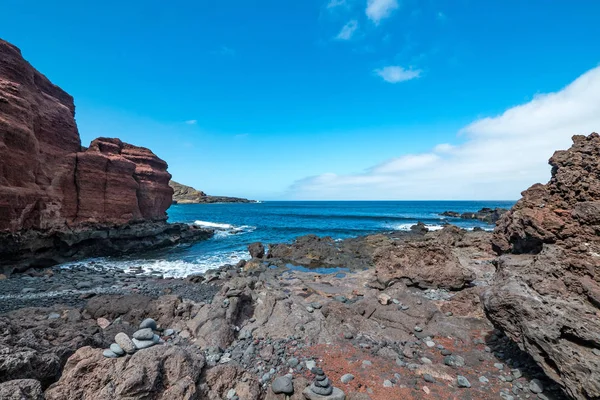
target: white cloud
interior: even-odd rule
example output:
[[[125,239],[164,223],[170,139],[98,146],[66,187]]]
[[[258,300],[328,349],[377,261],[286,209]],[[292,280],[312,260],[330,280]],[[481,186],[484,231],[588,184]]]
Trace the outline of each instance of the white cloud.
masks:
[[[346,5],[346,0],[330,0],[327,4],[326,8],[327,7],[328,9],[337,8],[335,7]]]
[[[198,121],[194,119],[195,120],[189,120],[185,121],[186,124],[191,125],[196,125]]]
[[[358,27],[358,22],[355,20],[351,20],[345,25],[343,27],[336,37],[336,39],[341,40],[347,40],[351,39],[353,35],[356,31]]]
[[[413,70],[411,69],[407,70],[402,67],[398,66],[386,66],[386,67],[374,70],[374,73],[379,76],[387,82],[392,83],[396,83],[413,79],[420,77],[422,70]]]
[[[367,6],[365,11],[368,18],[377,24],[382,20],[390,16],[394,10],[395,10],[399,7],[398,0],[367,0]]]
[[[587,72],[566,87],[556,92],[537,96],[530,102],[507,109],[502,115],[477,120],[460,130],[462,144],[454,145],[443,143],[436,146],[428,153],[403,155],[366,170],[362,173],[345,175],[325,174],[296,181],[290,188],[287,197],[297,199],[517,199],[521,191],[538,182],[545,182],[549,179],[550,171],[547,161],[554,151],[570,147],[572,134],[588,134],[600,130],[600,66]]]

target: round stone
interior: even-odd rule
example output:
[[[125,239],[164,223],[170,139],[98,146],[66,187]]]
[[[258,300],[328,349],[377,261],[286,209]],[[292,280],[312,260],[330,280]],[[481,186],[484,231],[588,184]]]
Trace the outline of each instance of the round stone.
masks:
[[[326,377],[322,380],[315,380],[314,383],[316,386],[323,387],[329,387],[331,384],[330,380]]]
[[[156,344],[155,341],[151,340],[139,340],[134,338],[132,340],[135,346],[138,350],[145,349],[153,346]]]
[[[317,367],[313,367],[311,370],[312,373],[316,375],[324,375],[324,370],[323,372],[322,368]]]
[[[530,391],[535,394],[542,393],[544,389],[543,385],[538,379],[534,379],[530,381],[529,386]]]
[[[136,350],[136,347],[134,343],[127,335],[126,333],[120,332],[115,337],[115,342],[120,346],[122,350],[129,354],[133,354]]]
[[[145,328],[137,331],[133,334],[133,338],[139,340],[152,340],[154,336],[153,330],[149,328]]]
[[[393,387],[393,383],[389,380],[384,380],[383,385],[385,387]]]
[[[294,391],[292,380],[289,376],[281,376],[276,378],[273,382],[271,387],[274,394],[278,394],[282,393],[288,395],[292,395]]]
[[[151,318],[147,318],[142,321],[139,326],[140,329],[149,328],[153,330],[155,330],[157,329],[157,325],[155,320]]]
[[[350,374],[344,374],[341,378],[341,382],[345,384],[349,383],[351,381],[355,378],[354,375]]]
[[[119,356],[112,351],[113,350],[107,349],[103,351],[103,356],[109,358],[116,358]]]
[[[299,360],[297,358],[293,357],[288,360],[287,363],[291,368],[294,368],[298,366],[299,362]]]
[[[470,388],[471,386],[470,382],[463,376],[459,376],[461,375],[457,376],[457,383],[458,387],[463,388]]]
[[[125,354],[125,352],[118,344],[114,343],[110,345],[110,350],[118,356],[121,356]]]
[[[423,328],[419,326],[415,326],[414,330],[417,332],[422,332],[423,330]]]
[[[333,391],[333,387],[331,386],[325,388],[316,386],[313,383],[310,387],[312,392],[323,396],[327,396],[331,394]]]

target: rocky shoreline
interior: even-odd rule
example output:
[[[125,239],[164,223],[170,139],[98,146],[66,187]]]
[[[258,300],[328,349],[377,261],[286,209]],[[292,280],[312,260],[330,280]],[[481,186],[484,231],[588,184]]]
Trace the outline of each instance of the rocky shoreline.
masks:
[[[320,398],[304,394],[316,376],[325,376],[330,385],[345,394],[345,399],[422,398],[521,398],[538,395],[529,388],[533,384],[544,388],[539,398],[563,399],[559,388],[547,379],[536,364],[486,319],[478,294],[488,286],[493,270],[491,249],[475,246],[491,236],[486,232],[465,232],[449,226],[442,231],[415,235],[376,235],[336,242],[312,236],[300,238],[292,245],[276,245],[267,250],[260,243],[249,246],[253,259],[183,279],[165,279],[138,271],[93,270],[93,263],[74,264],[70,269],[56,267],[19,274],[1,281],[0,331],[8,333],[0,338],[0,393],[15,386],[15,378],[32,378],[47,399],[97,398],[108,376],[113,381],[112,396],[163,399],[193,398],[182,393],[213,399],[285,399],[286,392],[291,399]],[[427,289],[402,280],[390,285],[381,285],[376,266],[366,264],[381,262],[373,254],[392,243],[402,247],[420,243],[425,253],[451,242],[460,244],[454,250],[470,258],[465,265],[475,278],[458,290],[434,286]],[[102,355],[120,331],[131,337],[145,318],[156,319],[160,344],[117,359]],[[341,270],[332,247],[345,258],[344,251],[363,252],[362,262]],[[156,371],[156,380],[140,381],[139,368],[153,371],[167,358],[176,360],[165,372]],[[176,375],[187,384],[182,392],[157,383]],[[313,269],[318,262],[322,274],[305,267],[307,254],[312,254]],[[30,307],[42,299],[47,308]],[[276,393],[280,384],[288,391]],[[422,273],[422,280],[435,282]]]
[[[168,183],[173,190],[173,204],[202,204],[225,203],[256,203],[256,201],[243,198],[223,196],[215,196],[209,195],[190,186],[183,185],[172,180]]]

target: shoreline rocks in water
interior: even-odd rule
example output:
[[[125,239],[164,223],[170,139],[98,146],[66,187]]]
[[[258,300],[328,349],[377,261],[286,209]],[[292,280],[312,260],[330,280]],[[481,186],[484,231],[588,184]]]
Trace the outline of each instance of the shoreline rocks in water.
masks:
[[[445,211],[439,214],[439,215],[448,217],[465,219],[478,220],[484,222],[488,224],[495,224],[505,213],[509,211],[508,209],[500,208],[489,208],[485,207],[476,212],[469,212],[461,213],[453,211]]]
[[[9,273],[14,269],[22,270],[34,266],[47,266],[61,261],[91,256],[125,253],[177,243],[181,240],[195,240],[210,237],[209,232],[194,231],[182,225],[168,226],[166,211],[171,204],[173,191],[168,184],[171,176],[167,171],[167,163],[145,148],[131,145],[114,138],[100,138],[93,140],[88,148],[83,147],[75,120],[75,105],[72,97],[55,85],[23,59],[19,49],[0,39],[0,151],[0,267]]]
[[[172,180],[168,183],[174,192],[173,197],[173,204],[198,204],[221,203],[256,203],[256,201],[243,198],[220,196],[212,196],[207,194],[192,187],[181,184]]]

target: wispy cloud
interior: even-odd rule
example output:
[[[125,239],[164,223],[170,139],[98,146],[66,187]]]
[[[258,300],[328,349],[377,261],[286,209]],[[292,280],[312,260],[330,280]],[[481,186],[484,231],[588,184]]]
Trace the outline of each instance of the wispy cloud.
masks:
[[[326,6],[329,9],[335,8],[341,6],[343,6],[347,4],[346,0],[329,0],[329,1]]]
[[[419,78],[422,72],[421,70],[405,69],[400,66],[387,66],[382,68],[373,70],[375,71],[373,72],[387,82],[392,83],[396,83],[405,81],[417,78]]]
[[[336,37],[336,39],[341,40],[350,40],[358,28],[358,23],[356,20],[352,20],[345,24]]]
[[[191,125],[196,125],[198,121],[194,119],[193,120],[189,120],[185,121],[186,124]]]
[[[527,103],[508,109],[498,116],[479,119],[460,130],[462,144],[456,145],[445,143],[439,144],[428,152],[417,154],[406,154],[384,162],[357,174],[340,175],[328,173],[299,180],[290,187],[288,198],[303,199],[517,199],[520,192],[536,182],[546,182],[551,172],[546,162],[555,150],[569,148],[573,134],[588,134],[600,128],[600,66],[585,73],[563,89],[556,92],[537,96]]]
[[[389,17],[393,11],[399,8],[398,0],[367,0],[367,6],[365,11],[368,18],[378,25],[381,20]]]

